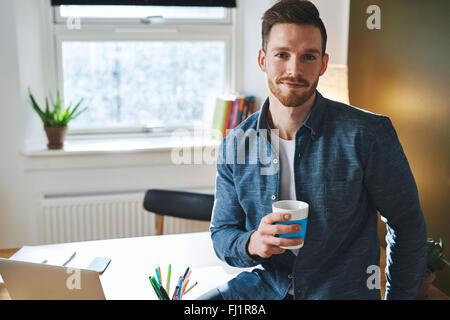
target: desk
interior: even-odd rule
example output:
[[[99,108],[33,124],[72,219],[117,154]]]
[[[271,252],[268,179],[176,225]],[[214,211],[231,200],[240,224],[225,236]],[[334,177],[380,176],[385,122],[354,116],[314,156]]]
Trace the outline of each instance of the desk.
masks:
[[[114,299],[153,300],[157,298],[149,283],[148,276],[155,275],[154,268],[160,265],[164,284],[167,274],[167,264],[172,263],[171,292],[176,285],[176,278],[184,273],[186,267],[190,267],[192,271],[190,283],[196,280],[200,283],[186,295],[184,299],[194,299],[211,288],[234,277],[245,269],[230,267],[218,259],[214,253],[210,236],[208,232],[116,239],[48,245],[45,247],[66,248],[77,251],[75,258],[68,265],[69,267],[80,268],[86,267],[94,256],[103,256],[110,257],[112,261],[106,270],[100,277],[107,299]],[[384,273],[386,263],[385,250],[380,248],[380,280],[382,297],[384,297],[386,279]],[[427,297],[431,300],[448,300],[448,296],[431,284]],[[10,258],[18,249],[5,249],[0,251],[0,257]],[[9,299],[7,291],[3,283],[0,283],[0,300]]]
[[[197,280],[199,284],[186,294],[185,299],[194,299],[210,289],[235,277],[243,269],[230,267],[217,258],[213,250],[209,232],[196,233],[168,235],[115,239],[49,245],[45,246],[57,249],[65,248],[76,251],[76,257],[66,266],[74,268],[85,268],[95,256],[111,257],[111,262],[107,269],[100,277],[104,292],[107,299],[134,300],[153,300],[158,299],[150,284],[148,277],[155,276],[155,268],[160,265],[164,286],[166,282],[168,264],[172,264],[170,291],[173,292],[179,276],[184,274],[185,269],[189,266],[192,271],[188,287]],[[6,288],[0,283],[0,299],[9,299]],[[11,256],[17,249],[2,252],[4,256]]]

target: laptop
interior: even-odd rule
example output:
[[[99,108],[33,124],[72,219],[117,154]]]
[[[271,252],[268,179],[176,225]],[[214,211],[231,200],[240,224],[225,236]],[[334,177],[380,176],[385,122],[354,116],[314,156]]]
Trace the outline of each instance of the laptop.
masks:
[[[0,273],[2,277],[10,296],[14,300],[106,300],[100,280],[99,275],[96,271],[43,264],[20,261],[0,258]]]

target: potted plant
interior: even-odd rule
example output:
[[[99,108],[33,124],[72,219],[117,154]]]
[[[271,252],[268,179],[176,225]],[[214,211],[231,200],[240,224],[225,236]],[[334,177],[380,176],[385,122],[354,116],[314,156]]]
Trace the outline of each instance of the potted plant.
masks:
[[[80,111],[76,112],[83,100],[82,98],[71,110],[72,103],[66,108],[63,107],[63,103],[57,90],[56,102],[55,103],[50,95],[50,97],[52,104],[52,111],[49,107],[48,98],[45,99],[46,103],[45,111],[40,108],[30,90],[28,90],[32,106],[43,122],[45,131],[48,139],[48,143],[47,145],[48,149],[62,149],[64,145],[65,136],[67,132],[67,126],[69,122],[77,117],[88,108],[86,107]]]
[[[436,272],[441,270],[445,268],[445,266],[450,266],[450,264],[445,258],[443,252],[443,244],[441,238],[439,243],[434,241],[432,238],[428,238],[427,241],[428,252],[427,265],[427,270],[426,270],[422,285],[415,297],[417,299],[425,299],[427,296],[427,292],[429,287],[436,277]]]

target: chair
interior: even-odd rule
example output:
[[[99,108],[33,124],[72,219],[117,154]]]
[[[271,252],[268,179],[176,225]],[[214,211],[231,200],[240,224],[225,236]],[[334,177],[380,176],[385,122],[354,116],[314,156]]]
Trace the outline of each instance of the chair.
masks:
[[[198,193],[169,190],[155,189],[151,189],[146,192],[143,205],[146,210],[156,214],[156,229],[157,235],[163,234],[164,220],[164,216],[169,216],[173,217],[205,221],[210,221],[214,202],[214,195]]]

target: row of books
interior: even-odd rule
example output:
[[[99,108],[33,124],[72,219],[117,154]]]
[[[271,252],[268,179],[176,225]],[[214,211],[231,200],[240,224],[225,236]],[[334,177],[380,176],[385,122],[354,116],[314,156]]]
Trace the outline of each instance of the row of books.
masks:
[[[246,93],[243,93],[235,96],[221,97],[216,98],[215,106],[211,131],[213,137],[220,140],[226,137],[227,133],[227,130],[234,128],[254,112],[254,96]]]

